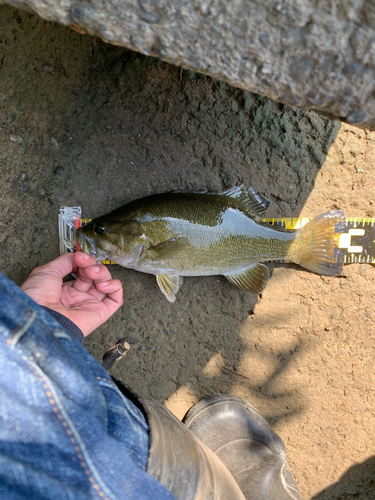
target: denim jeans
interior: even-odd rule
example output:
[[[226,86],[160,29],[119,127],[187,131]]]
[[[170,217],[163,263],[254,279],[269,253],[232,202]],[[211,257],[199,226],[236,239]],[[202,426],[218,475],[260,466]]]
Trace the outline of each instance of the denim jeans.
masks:
[[[174,500],[174,496],[162,485],[146,473],[148,453],[148,429],[144,416],[135,405],[123,396],[109,375],[89,352],[45,310],[24,294],[20,288],[0,273],[0,499],[13,500],[23,499],[32,500],[128,499]]]

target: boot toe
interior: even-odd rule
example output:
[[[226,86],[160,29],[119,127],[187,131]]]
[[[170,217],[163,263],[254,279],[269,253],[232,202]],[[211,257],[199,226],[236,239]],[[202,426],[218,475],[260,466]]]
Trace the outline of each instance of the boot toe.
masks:
[[[260,413],[252,405],[238,397],[231,395],[220,394],[205,398],[191,408],[185,416],[183,421],[188,428],[209,448],[221,459],[235,479],[247,500],[275,499],[280,500],[300,500],[300,496],[286,459],[286,451],[284,443]]]

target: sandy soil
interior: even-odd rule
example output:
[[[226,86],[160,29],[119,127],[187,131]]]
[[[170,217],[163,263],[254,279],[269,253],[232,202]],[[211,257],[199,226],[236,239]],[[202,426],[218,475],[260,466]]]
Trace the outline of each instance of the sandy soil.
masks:
[[[0,186],[0,270],[20,284],[34,267],[58,255],[57,213],[60,205],[81,205],[85,217],[99,216],[133,199],[153,193],[182,188],[220,189],[241,183],[253,186],[271,200],[270,216],[312,216],[337,207],[345,210],[347,215],[374,217],[375,161],[375,134],[330,121],[312,113],[305,113],[199,75],[136,54],[1,5],[0,10],[0,159],[2,179]],[[124,306],[111,320],[88,338],[85,345],[98,359],[118,338],[126,336],[132,348],[112,372],[137,390],[159,400],[180,418],[201,397],[219,392],[236,394],[255,404],[286,442],[290,465],[304,499],[373,499],[375,479],[374,324],[375,268],[368,264],[346,266],[340,277],[323,278],[291,265],[271,266],[272,277],[261,297],[243,293],[221,277],[186,279],[175,304],[169,304],[158,289],[154,277],[113,266],[112,273],[124,283]]]

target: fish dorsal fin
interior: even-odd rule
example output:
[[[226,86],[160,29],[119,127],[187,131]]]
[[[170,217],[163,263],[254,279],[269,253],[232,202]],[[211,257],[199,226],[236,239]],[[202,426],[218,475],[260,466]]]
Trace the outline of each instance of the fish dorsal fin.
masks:
[[[151,246],[148,250],[149,254],[150,254],[154,261],[162,260],[173,256],[184,250],[188,244],[188,238],[184,237],[177,238],[173,238],[169,240],[164,241],[155,246]]]
[[[245,270],[239,273],[225,274],[225,277],[235,285],[245,291],[252,293],[258,294],[262,292],[266,284],[266,282],[269,276],[269,271],[268,267],[263,264],[258,263],[254,263]]]
[[[221,192],[217,194],[220,194],[226,196],[236,199],[247,205],[251,209],[260,214],[266,211],[270,204],[269,200],[262,195],[255,189],[251,187],[247,188],[244,184],[239,186],[236,186]]]
[[[183,190],[173,191],[173,193],[183,193],[202,194],[218,196],[227,196],[233,199],[235,199],[245,204],[249,208],[253,211],[260,215],[270,206],[269,200],[259,193],[256,189],[252,188],[248,188],[242,184],[242,185],[229,188],[218,192],[206,190]]]
[[[157,282],[163,294],[165,295],[169,302],[175,302],[177,293],[183,282],[183,277],[176,275],[156,275]]]

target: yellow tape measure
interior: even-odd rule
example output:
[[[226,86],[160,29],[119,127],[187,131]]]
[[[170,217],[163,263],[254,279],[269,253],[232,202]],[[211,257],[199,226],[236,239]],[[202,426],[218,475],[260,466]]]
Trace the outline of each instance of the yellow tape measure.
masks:
[[[375,263],[375,218],[362,218],[346,217],[343,231],[340,235],[337,251],[335,253],[335,260],[344,264],[355,263]],[[274,225],[280,226],[286,229],[299,229],[313,218],[265,218],[264,221]]]
[[[366,263],[375,264],[375,218],[358,218],[348,217],[345,219],[344,230],[340,235],[337,251],[335,251],[335,257],[336,261],[346,264],[353,263]],[[285,229],[299,229],[313,218],[264,218],[263,221],[275,226],[279,226]],[[85,225],[92,219],[81,219],[81,226]],[[113,262],[106,260],[104,264],[114,264]],[[276,261],[282,263],[288,261]]]

